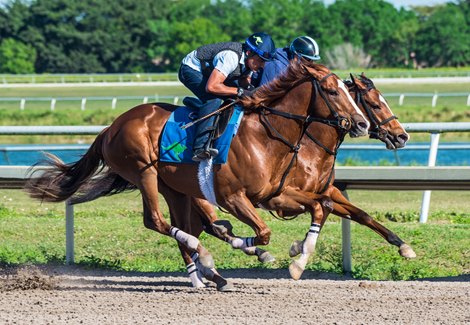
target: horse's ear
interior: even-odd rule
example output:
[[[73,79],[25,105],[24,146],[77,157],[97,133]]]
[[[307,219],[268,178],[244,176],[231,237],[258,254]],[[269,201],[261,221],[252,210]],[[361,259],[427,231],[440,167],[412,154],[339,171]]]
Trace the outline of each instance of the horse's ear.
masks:
[[[359,85],[356,83],[356,79],[352,73],[350,73],[351,80],[354,85],[357,86]]]

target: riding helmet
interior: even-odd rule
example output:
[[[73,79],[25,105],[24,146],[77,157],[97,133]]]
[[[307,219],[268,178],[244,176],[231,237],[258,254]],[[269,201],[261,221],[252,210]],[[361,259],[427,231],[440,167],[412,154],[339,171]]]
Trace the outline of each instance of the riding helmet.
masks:
[[[262,58],[262,59],[266,61],[270,61],[274,58],[276,51],[275,45],[270,35],[265,33],[261,32],[259,33],[255,33],[250,36],[246,39],[245,43],[248,49],[252,51]]]
[[[290,50],[292,53],[300,56],[310,60],[320,60],[319,47],[316,41],[312,38],[308,36],[300,36],[293,40],[290,46]]]

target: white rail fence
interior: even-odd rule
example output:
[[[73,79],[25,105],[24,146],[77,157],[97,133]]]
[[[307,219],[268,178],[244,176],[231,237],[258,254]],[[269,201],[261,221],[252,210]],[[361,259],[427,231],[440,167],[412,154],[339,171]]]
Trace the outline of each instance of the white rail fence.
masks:
[[[440,132],[470,132],[470,123],[465,122],[457,123],[403,123],[405,129],[409,132],[425,132],[431,134],[431,140],[428,166],[414,167],[337,167],[335,184],[347,194],[347,189],[400,190],[424,190],[420,221],[424,224],[427,220],[430,201],[430,190],[470,190],[470,166],[435,167]],[[81,135],[95,135],[107,126],[0,126],[0,135],[68,135],[72,134]],[[21,188],[24,184],[28,166],[2,166],[0,170],[0,188]],[[74,236],[73,231],[74,225],[73,206],[66,203],[66,263],[74,263]],[[350,229],[350,220],[342,220],[343,244],[343,267],[345,271],[351,271],[352,267],[351,256]]]
[[[80,107],[81,110],[85,110],[88,103],[91,102],[110,102],[110,109],[115,109],[118,102],[131,100],[137,102],[148,103],[149,101],[158,102],[162,100],[172,102],[176,105],[179,101],[181,96],[175,95],[163,95],[153,94],[155,95],[133,96],[102,96],[80,97],[6,97],[0,98],[0,103],[4,102],[9,103],[9,102],[18,103],[20,110],[25,110],[28,103],[49,103],[48,105],[51,111],[54,111],[58,102],[77,102],[77,107]],[[459,97],[466,106],[470,106],[470,93],[461,93],[388,93],[390,94],[384,93],[385,97],[390,100],[391,98],[398,97],[398,105],[403,106],[405,102],[405,98],[430,98],[429,103],[432,107],[436,107],[439,98]]]

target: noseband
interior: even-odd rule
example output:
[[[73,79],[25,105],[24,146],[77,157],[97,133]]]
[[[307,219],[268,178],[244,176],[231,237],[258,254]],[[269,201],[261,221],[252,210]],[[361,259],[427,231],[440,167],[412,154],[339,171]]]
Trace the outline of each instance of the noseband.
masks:
[[[378,139],[384,141],[386,140],[389,134],[387,130],[381,127],[393,120],[398,119],[395,115],[393,115],[381,121],[379,120],[377,116],[370,107],[364,97],[364,94],[370,91],[373,88],[369,88],[364,91],[359,90],[357,86],[355,86],[356,90],[355,89],[356,97],[356,102],[359,106],[360,103],[364,108],[370,120],[373,128],[369,130],[370,138]]]

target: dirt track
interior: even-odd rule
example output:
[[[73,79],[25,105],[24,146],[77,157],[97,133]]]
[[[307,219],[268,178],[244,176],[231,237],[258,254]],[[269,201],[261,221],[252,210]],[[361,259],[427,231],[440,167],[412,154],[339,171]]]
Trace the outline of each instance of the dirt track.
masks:
[[[296,282],[290,279],[287,270],[234,270],[222,272],[234,285],[237,291],[228,293],[217,292],[214,286],[197,290],[190,287],[189,281],[185,274],[142,274],[134,273],[84,270],[76,267],[58,267],[46,269],[0,270],[0,324],[209,324],[418,324],[470,324],[470,275],[430,281],[394,282],[376,282],[352,280],[345,277],[306,272],[302,280]]]

